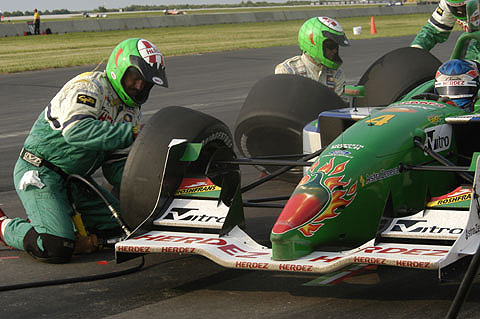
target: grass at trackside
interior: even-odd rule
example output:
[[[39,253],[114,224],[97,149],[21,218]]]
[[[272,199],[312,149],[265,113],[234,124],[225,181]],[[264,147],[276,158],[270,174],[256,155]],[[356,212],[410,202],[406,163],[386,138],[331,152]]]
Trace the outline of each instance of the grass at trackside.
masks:
[[[319,10],[321,9],[332,10],[358,8],[366,8],[378,6],[384,6],[382,5],[361,4],[357,5],[351,4],[353,5],[342,5],[336,6],[332,5],[326,6],[282,6],[260,7],[245,7],[216,9],[191,9],[193,10],[177,8],[177,10],[185,12],[185,14],[205,14],[228,13],[257,12],[264,12],[292,10]],[[104,17],[95,18],[96,12],[89,12],[92,16],[88,18],[84,18],[82,14],[78,13],[73,16],[66,18],[46,18],[42,17],[42,21],[57,21],[95,19],[107,19],[130,18],[137,18],[148,17],[163,16],[164,12],[160,10],[155,11],[127,12],[120,13],[116,12],[106,12]],[[25,23],[32,20],[34,16],[27,16],[23,19],[10,20],[7,16],[2,23]],[[404,4],[407,6],[412,6],[417,4]]]
[[[0,73],[17,72],[100,63],[108,57],[114,47],[122,40],[132,37],[142,37],[150,40],[157,45],[166,57],[173,56],[241,49],[291,45],[297,45],[297,32],[304,20],[296,21],[234,24],[163,28],[102,32],[87,32],[56,35],[7,37],[1,39],[0,52]],[[370,17],[363,17],[339,19],[349,39],[360,39],[395,36],[411,35],[417,33],[427,20],[430,14],[417,14],[415,15],[387,16],[375,17],[375,22],[377,34],[370,35]],[[353,26],[362,26],[362,34],[353,36]]]

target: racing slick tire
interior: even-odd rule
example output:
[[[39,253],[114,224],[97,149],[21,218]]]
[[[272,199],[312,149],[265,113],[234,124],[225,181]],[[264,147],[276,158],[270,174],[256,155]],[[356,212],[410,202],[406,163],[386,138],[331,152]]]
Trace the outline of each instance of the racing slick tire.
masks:
[[[411,47],[405,47],[391,51],[380,58],[371,65],[359,80],[358,85],[365,85],[365,97],[361,98],[354,98],[352,106],[363,107],[383,106],[388,105],[398,100],[407,93],[417,86],[429,80],[433,79],[437,70],[441,64],[440,60],[427,51],[422,49]]]
[[[336,94],[330,89],[314,80],[296,75],[282,74],[274,74],[259,80],[251,89],[240,111],[236,121],[234,135],[236,145],[242,156],[252,158],[266,156],[303,154],[302,132],[305,125],[317,118],[319,113],[328,110],[345,107],[348,105]],[[290,182],[298,182],[302,175],[302,167],[297,167],[280,176],[280,178]],[[256,166],[260,171],[266,173],[270,173],[281,167],[275,166]]]
[[[120,204],[122,219],[130,230],[134,230],[139,225],[150,215],[155,208],[159,194],[168,147],[172,138],[185,139],[190,142],[202,142],[203,146],[199,157],[210,157],[206,152],[212,153],[222,146],[233,150],[233,140],[229,128],[221,121],[209,115],[195,110],[177,106],[171,106],[162,109],[153,115],[143,128],[132,147],[125,164],[120,192]]]

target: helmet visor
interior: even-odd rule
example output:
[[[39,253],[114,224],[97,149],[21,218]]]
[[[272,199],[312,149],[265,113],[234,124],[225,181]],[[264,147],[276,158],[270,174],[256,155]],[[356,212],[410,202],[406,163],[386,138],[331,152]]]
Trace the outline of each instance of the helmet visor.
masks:
[[[448,85],[449,80],[444,82],[435,82],[435,89],[440,96],[444,96],[448,97],[452,99],[463,98],[470,98],[476,95],[477,87],[473,81],[470,81],[473,83],[467,83],[466,85],[458,86]]]
[[[338,64],[342,64],[342,60],[339,55],[339,48],[338,44],[334,41],[330,39],[326,39],[323,43],[323,54],[325,58]]]
[[[340,34],[340,35],[327,31],[322,31],[322,35],[327,38],[332,40],[339,45],[344,46],[349,46],[350,44],[349,40],[348,39],[344,33]]]
[[[465,18],[466,20],[466,3],[461,4],[457,5],[457,4],[448,3],[447,5],[451,12],[456,18],[464,20]]]
[[[161,63],[157,62],[151,64],[147,63],[144,59],[138,56],[134,55],[130,55],[130,64],[137,66],[145,81],[154,84],[166,87],[168,87],[168,82],[166,76],[164,67]]]

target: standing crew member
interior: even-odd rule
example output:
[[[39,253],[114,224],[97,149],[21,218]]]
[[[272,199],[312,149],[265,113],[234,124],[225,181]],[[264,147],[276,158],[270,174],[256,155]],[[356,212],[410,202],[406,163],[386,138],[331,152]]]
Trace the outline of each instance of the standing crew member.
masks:
[[[39,35],[40,33],[40,15],[37,9],[35,7],[34,12],[33,20],[34,24],[34,33],[35,35]]]
[[[77,174],[87,179],[99,189],[118,212],[119,200],[92,180],[91,176],[100,166],[106,179],[116,190],[120,187],[126,156],[119,156],[119,150],[127,148],[132,144],[139,132],[141,112],[139,107],[147,101],[151,89],[155,84],[168,87],[163,56],[156,46],[146,39],[133,38],[122,41],[113,51],[104,72],[87,72],[77,76],[65,84],[40,115],[34,124],[26,140],[14,170],[14,183],[29,220],[18,218],[8,219],[0,210],[0,240],[7,245],[27,252],[36,259],[47,262],[60,263],[69,261],[75,249],[76,239],[74,226],[71,218],[73,213],[72,201],[81,214],[86,228],[92,232],[118,229],[118,225],[112,217],[108,209],[96,194],[82,184],[72,184],[71,201],[66,183],[66,175]]]
[[[420,48],[429,51],[437,44],[445,42],[449,37],[456,23],[459,24],[464,31],[468,31],[467,14],[467,10],[466,8],[468,0],[440,0],[437,7],[429,19],[416,36],[410,46]],[[475,40],[472,40],[466,52],[465,58],[471,60],[479,60],[480,51],[477,47],[479,43]]]
[[[339,45],[344,46],[349,46],[350,44],[340,24],[334,19],[322,16],[312,18],[306,21],[299,30],[298,37],[299,46],[302,51],[301,55],[292,57],[277,65],[275,69],[275,74],[294,74],[306,77],[319,82],[332,90],[346,101],[348,98],[344,95],[345,85],[345,81],[342,68],[340,67],[343,62],[339,55]]]

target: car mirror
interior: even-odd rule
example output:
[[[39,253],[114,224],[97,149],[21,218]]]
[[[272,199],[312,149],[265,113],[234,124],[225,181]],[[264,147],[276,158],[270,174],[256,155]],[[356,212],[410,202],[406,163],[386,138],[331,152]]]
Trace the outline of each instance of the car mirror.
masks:
[[[362,85],[352,86],[354,85],[346,85],[344,89],[344,91],[345,95],[349,96],[358,97],[365,97],[365,87]]]

